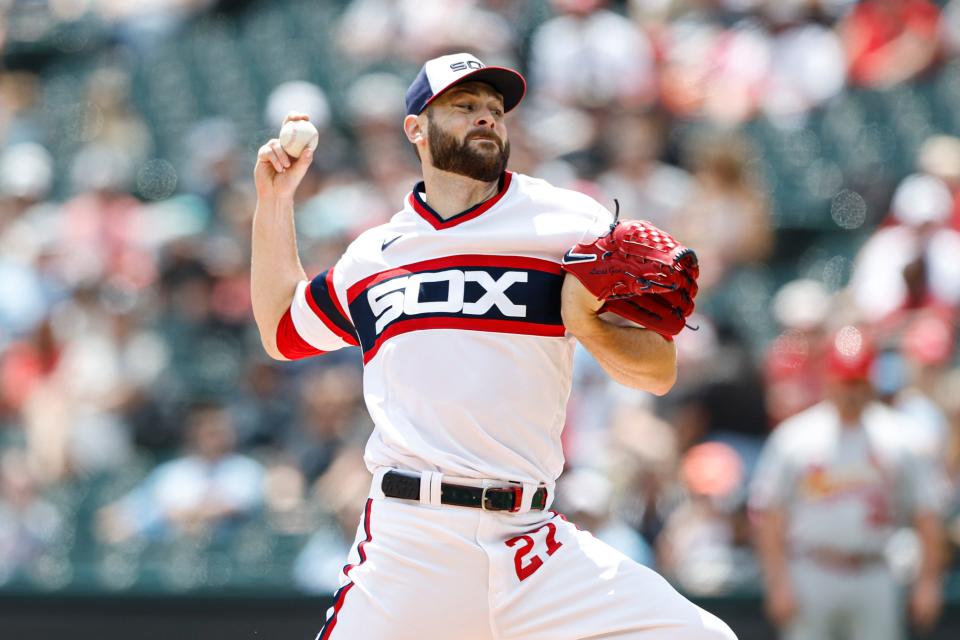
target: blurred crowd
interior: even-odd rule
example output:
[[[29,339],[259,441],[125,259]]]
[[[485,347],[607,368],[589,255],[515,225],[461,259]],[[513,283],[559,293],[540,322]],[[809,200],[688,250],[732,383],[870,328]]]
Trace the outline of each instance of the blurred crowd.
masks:
[[[627,217],[645,217],[696,249],[703,267],[695,330],[677,337],[681,378],[664,399],[618,387],[580,350],[565,436],[568,470],[559,483],[557,509],[692,593],[719,594],[759,588],[746,489],[766,437],[778,423],[821,400],[824,341],[840,326],[858,324],[880,348],[872,379],[880,400],[908,415],[918,455],[944,467],[952,481],[951,544],[960,548],[960,371],[956,331],[960,303],[960,126],[920,131],[914,147],[902,149],[912,170],[840,177],[827,185],[821,212],[826,227],[803,231],[778,218],[777,177],[751,133],[752,124],[801,135],[811,118],[857,90],[886,94],[956,73],[960,53],[960,0],[0,0],[0,585],[19,582],[59,588],[86,579],[91,587],[129,586],[137,581],[137,556],[150,549],[223,548],[228,560],[281,568],[299,589],[326,594],[335,587],[370,481],[360,456],[371,427],[361,396],[362,359],[351,349],[293,364],[272,362],[263,354],[249,308],[249,236],[254,203],[251,175],[257,149],[291,109],[309,113],[322,132],[316,163],[297,193],[299,246],[311,276],[333,263],[357,232],[388,219],[419,176],[417,159],[401,135],[404,90],[424,59],[451,51],[470,50],[487,63],[516,65],[528,76],[525,105],[509,121],[511,167],[612,203],[614,197]],[[179,82],[163,54],[197,29],[253,40],[246,50],[260,67],[212,57],[226,47],[211,44],[211,56],[225,83]],[[230,82],[253,83],[254,120],[217,105],[204,92],[220,93]],[[274,21],[319,13],[326,32],[285,41]],[[232,584],[214,568],[190,581],[174,577],[167,584],[181,587]],[[294,540],[288,563],[269,555],[273,538]],[[297,77],[255,75],[290,64]],[[86,64],[59,71],[81,54]]]

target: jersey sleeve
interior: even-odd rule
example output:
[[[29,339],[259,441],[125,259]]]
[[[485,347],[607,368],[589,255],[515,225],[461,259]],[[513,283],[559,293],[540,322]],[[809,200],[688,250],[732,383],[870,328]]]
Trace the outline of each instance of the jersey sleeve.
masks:
[[[791,498],[793,488],[795,481],[793,468],[784,452],[781,434],[774,432],[768,439],[763,448],[754,473],[749,492],[749,508],[758,510],[773,509],[787,506]]]
[[[321,273],[310,281],[301,281],[297,286],[291,305],[278,324],[276,339],[277,347],[283,356],[291,360],[300,359],[359,344],[353,324],[341,301],[345,296],[344,284],[337,276],[334,267]]]
[[[923,512],[941,515],[946,509],[950,494],[949,481],[939,460],[920,456],[913,452],[908,452],[903,457],[901,461],[902,486],[901,490],[903,505],[907,514],[912,515]]]

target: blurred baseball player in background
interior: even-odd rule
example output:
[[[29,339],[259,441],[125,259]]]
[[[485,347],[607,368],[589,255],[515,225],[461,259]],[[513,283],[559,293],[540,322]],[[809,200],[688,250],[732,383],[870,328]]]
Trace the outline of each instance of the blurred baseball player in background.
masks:
[[[683,598],[660,577],[548,510],[563,462],[560,438],[570,386],[575,336],[616,381],[657,394],[667,393],[676,378],[675,348],[669,334],[608,322],[597,315],[603,303],[576,278],[563,277],[564,254],[580,241],[614,233],[613,216],[593,199],[505,169],[510,149],[504,117],[523,97],[526,81],[514,70],[486,66],[470,54],[455,54],[428,61],[408,89],[403,131],[421,159],[423,176],[390,222],[362,233],[332,268],[309,280],[299,261],[295,238],[293,196],[313,157],[309,150],[293,162],[275,138],[260,148],[255,173],[258,201],[253,227],[252,266],[253,309],[266,351],[276,359],[296,359],[357,344],[363,353],[365,401],[376,427],[365,450],[365,462],[375,478],[336,599],[318,638],[341,640],[385,639],[663,640],[734,639],[726,624]],[[673,240],[663,232],[651,232],[655,238]]]
[[[941,520],[942,482],[935,464],[915,457],[909,442],[911,425],[904,423],[904,417],[875,401],[870,373],[875,356],[867,338],[856,327],[848,326],[837,332],[828,351],[826,366],[827,399],[781,423],[766,443],[753,481],[750,503],[755,518],[757,545],[765,577],[767,612],[785,640],[893,640],[905,637],[903,615],[897,582],[886,560],[884,549],[897,527],[905,522],[913,526],[920,543],[920,560],[910,599],[910,611],[915,626],[926,631],[936,622],[942,603]]]

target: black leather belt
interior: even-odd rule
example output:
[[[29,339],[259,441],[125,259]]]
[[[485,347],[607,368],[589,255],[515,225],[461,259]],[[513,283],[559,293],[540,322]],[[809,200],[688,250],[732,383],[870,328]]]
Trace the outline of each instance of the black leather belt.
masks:
[[[522,502],[523,492],[522,486],[510,487],[476,487],[453,484],[442,482],[441,487],[441,504],[479,508],[489,511],[501,511],[514,512],[519,511]],[[384,495],[388,497],[420,501],[420,474],[393,470],[384,475],[381,486]],[[548,491],[546,487],[539,487],[534,494],[530,509],[543,510],[546,505]]]

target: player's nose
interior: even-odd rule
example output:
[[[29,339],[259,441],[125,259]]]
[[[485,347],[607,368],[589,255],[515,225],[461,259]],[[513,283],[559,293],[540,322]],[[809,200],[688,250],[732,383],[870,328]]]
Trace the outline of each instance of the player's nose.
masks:
[[[496,121],[491,110],[484,108],[480,108],[477,113],[475,122],[475,126],[493,129],[496,127]]]

